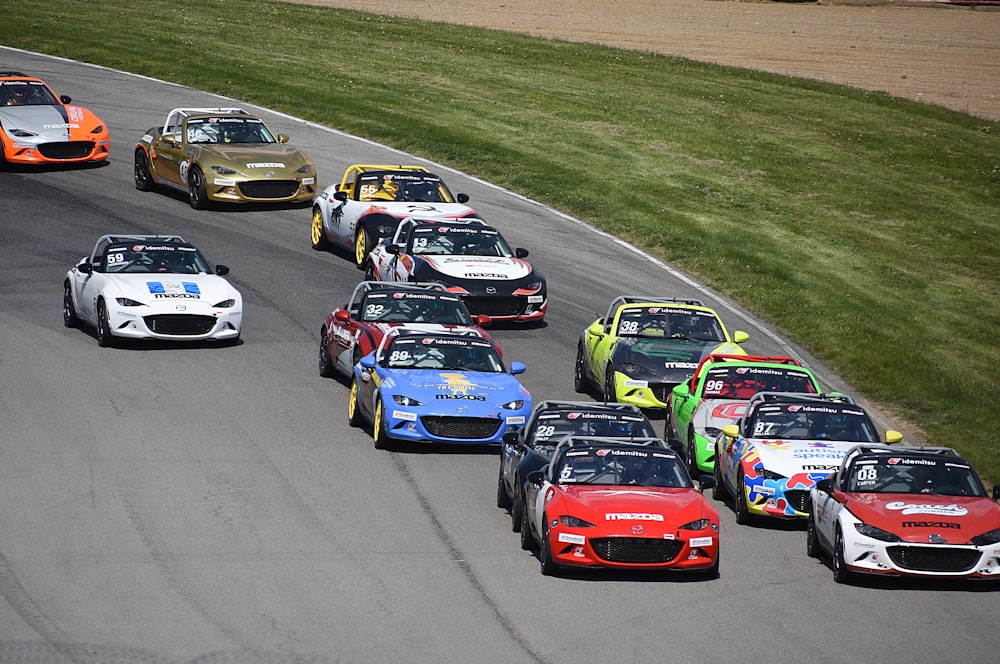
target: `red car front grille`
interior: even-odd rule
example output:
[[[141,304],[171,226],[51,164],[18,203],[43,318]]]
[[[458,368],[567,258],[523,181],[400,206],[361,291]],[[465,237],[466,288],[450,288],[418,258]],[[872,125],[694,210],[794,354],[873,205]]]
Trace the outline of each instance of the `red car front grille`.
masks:
[[[613,538],[597,538],[591,540],[591,545],[597,556],[606,561],[622,563],[663,563],[672,561],[680,552],[684,545],[683,541],[646,538],[615,537]]]

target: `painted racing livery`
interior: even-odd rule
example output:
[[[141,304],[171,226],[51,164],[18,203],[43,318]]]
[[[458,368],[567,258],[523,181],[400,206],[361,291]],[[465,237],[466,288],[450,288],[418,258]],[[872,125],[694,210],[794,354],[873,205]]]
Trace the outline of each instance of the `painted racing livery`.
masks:
[[[479,218],[478,214],[465,204],[469,199],[468,195],[461,193],[454,195],[441,178],[424,167],[415,165],[389,165],[355,164],[348,167],[339,183],[327,187],[314,198],[312,209],[311,242],[313,249],[323,251],[338,248],[351,250],[356,265],[363,269],[372,250],[382,240],[392,237],[401,220],[412,217],[443,219],[464,219]]]
[[[878,432],[867,412],[845,395],[837,394],[826,395],[764,392],[756,395],[749,402],[745,415],[735,423],[724,426],[716,442],[714,499],[722,500],[729,494],[733,495],[737,524],[749,524],[754,517],[805,518],[809,511],[809,493],[817,482],[836,470],[846,452],[857,444],[879,442]],[[886,441],[897,442],[903,438],[900,432],[886,431]]]
[[[787,356],[744,356],[712,353],[701,360],[692,376],[673,389],[669,397],[664,438],[676,437],[686,443],[686,455],[692,475],[696,476],[702,472],[713,473],[715,460],[715,441],[724,426],[743,416],[750,398],[759,392],[777,392],[820,393],[821,389],[815,376],[795,359]]]
[[[669,569],[698,571],[711,577],[718,576],[719,554],[719,514],[692,482],[682,459],[659,438],[637,439],[629,443],[596,437],[568,436],[556,446],[550,465],[527,474],[520,535],[522,549],[539,549],[542,575],[555,575],[563,567],[595,567],[629,569]],[[709,486],[713,478],[705,476]]]
[[[99,346],[111,346],[116,339],[147,339],[181,341],[211,340],[237,342],[241,336],[243,296],[223,277],[230,271],[224,264],[211,267],[199,251],[182,237],[173,235],[106,235],[98,239],[91,254],[81,259],[67,274],[64,281],[63,317],[66,327],[79,327],[83,322],[96,328]]]
[[[531,395],[514,377],[526,370],[522,363],[512,362],[508,372],[491,340],[467,335],[423,333],[403,326],[385,335],[376,351],[364,356],[354,368],[348,407],[349,422],[353,426],[361,426],[366,422],[371,424],[376,448],[384,449],[397,442],[469,443],[474,444],[500,443],[504,434],[522,427],[531,411]]]
[[[547,310],[547,290],[545,278],[526,261],[528,250],[521,248],[512,249],[500,233],[480,220],[443,222],[425,219],[406,219],[400,223],[393,238],[377,246],[371,253],[367,268],[367,279],[394,282],[437,282],[443,284],[447,290],[460,295],[472,314],[487,314],[492,320],[541,323]]]
[[[57,96],[41,79],[18,72],[0,72],[0,170],[5,164],[16,165],[102,163],[107,160],[109,152],[109,133],[107,125],[91,111],[86,108],[72,104],[69,95]]]
[[[817,483],[811,492],[812,511],[807,528],[807,554],[813,557],[831,556],[835,581],[842,583],[859,574],[1000,579],[1000,485],[994,485],[991,499],[972,465],[950,448],[864,445],[849,449],[835,473]]]
[[[732,338],[714,310],[704,306],[698,299],[636,296],[619,296],[612,301],[605,316],[596,320],[582,332],[578,346],[574,374],[574,388],[584,394],[594,387],[601,391],[605,401],[629,403],[645,408],[665,408],[672,390],[694,372],[702,358],[711,353],[746,355],[740,344],[748,340],[746,332],[736,331]]]
[[[277,203],[311,201],[316,192],[317,174],[315,164],[304,152],[287,144],[290,138],[284,134],[274,134],[262,120],[239,108],[175,108],[168,113],[163,125],[148,129],[134,147],[134,187],[148,192],[160,185],[187,193],[191,208],[206,209],[213,202],[252,202]]]

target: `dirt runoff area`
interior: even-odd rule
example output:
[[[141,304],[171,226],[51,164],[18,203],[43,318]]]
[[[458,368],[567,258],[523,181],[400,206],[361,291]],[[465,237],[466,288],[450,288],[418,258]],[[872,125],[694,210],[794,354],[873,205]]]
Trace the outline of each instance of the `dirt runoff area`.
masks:
[[[816,2],[766,2],[731,0],[405,0],[381,6],[368,0],[289,0],[295,2],[511,31],[537,36],[585,42],[686,57],[690,59],[761,70],[878,91],[938,105],[1000,122],[1000,0],[988,0],[990,4],[951,4],[927,0],[820,0]]]

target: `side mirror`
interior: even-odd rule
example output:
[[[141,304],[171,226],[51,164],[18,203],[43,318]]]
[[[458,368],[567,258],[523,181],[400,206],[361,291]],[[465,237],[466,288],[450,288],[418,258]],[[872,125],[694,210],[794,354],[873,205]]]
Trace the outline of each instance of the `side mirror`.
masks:
[[[540,489],[544,481],[545,473],[548,467],[547,465],[541,469],[529,472],[526,477],[526,482]]]
[[[385,245],[385,249],[387,253],[395,255],[401,254],[401,249],[399,245],[390,243],[392,242],[387,242]]]
[[[62,104],[67,104],[71,103],[72,100],[70,96],[66,95],[60,95],[59,99]]]
[[[348,200],[348,196],[346,192],[342,191],[338,191],[334,193],[333,198],[338,201],[342,202],[346,202]]]
[[[529,254],[528,250],[524,248],[515,248],[515,254],[516,258],[522,259],[526,258]]]
[[[894,430],[887,430],[885,433],[885,440],[887,444],[893,444],[898,443],[903,440],[903,435],[901,432]]]
[[[215,265],[215,273],[219,276],[225,276],[230,272],[230,268],[228,266],[220,264]]]
[[[733,339],[736,344],[741,344],[749,340],[749,336],[746,332],[742,331],[735,331],[733,334]]]
[[[376,365],[375,355],[374,351],[362,357],[359,362],[363,369],[374,369]]]
[[[703,474],[699,476],[698,482],[700,491],[704,491],[710,489],[716,486],[716,480],[714,476],[709,474]]]
[[[474,317],[474,321],[480,328],[486,328],[492,324],[492,319],[490,316],[483,314],[478,314]]]
[[[994,500],[996,501],[1000,501],[1000,484],[995,484],[993,487],[992,495]]]
[[[605,334],[603,322],[603,319],[599,319],[588,327],[587,334],[594,336],[602,336]]]
[[[168,145],[172,146],[177,144],[177,140],[174,134],[165,134],[161,136],[161,140]]]
[[[730,424],[722,427],[722,433],[729,438],[735,438],[739,437],[739,427],[735,424]]]
[[[290,139],[288,135],[281,133],[279,133],[277,137],[277,142],[281,144],[288,143]]]
[[[459,193],[455,196],[458,203],[463,204],[467,203],[471,199],[468,195],[464,193]]]
[[[680,455],[681,457],[686,459],[686,449],[684,443],[680,439],[674,438],[667,438],[666,442],[669,448]]]
[[[523,374],[526,370],[526,365],[520,362],[513,361],[515,362],[511,362],[510,369],[510,373],[513,375]]]
[[[690,395],[689,381],[685,381],[680,384],[674,387],[672,391],[673,394],[679,397],[686,397]]]
[[[817,482],[816,486],[817,490],[829,495],[832,495],[834,488],[834,481],[832,475],[831,477],[827,477]]]
[[[350,318],[350,312],[345,309],[339,309],[335,311],[334,310],[333,314],[336,321],[344,323],[348,322]]]
[[[518,441],[519,435],[517,431],[508,431],[503,434],[502,439],[504,443],[511,445],[516,445]]]
[[[93,268],[93,264],[88,261],[80,262],[77,267],[80,272],[88,275],[92,274],[94,270]]]

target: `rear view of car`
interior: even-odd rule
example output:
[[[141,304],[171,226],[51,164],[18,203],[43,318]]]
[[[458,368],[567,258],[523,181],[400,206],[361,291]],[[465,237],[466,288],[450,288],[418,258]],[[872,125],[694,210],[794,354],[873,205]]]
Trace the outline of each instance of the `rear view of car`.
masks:
[[[72,104],[69,96],[57,96],[42,80],[16,72],[0,72],[0,164],[52,164],[97,163],[107,161],[109,148],[109,134],[106,124],[88,109]]]

